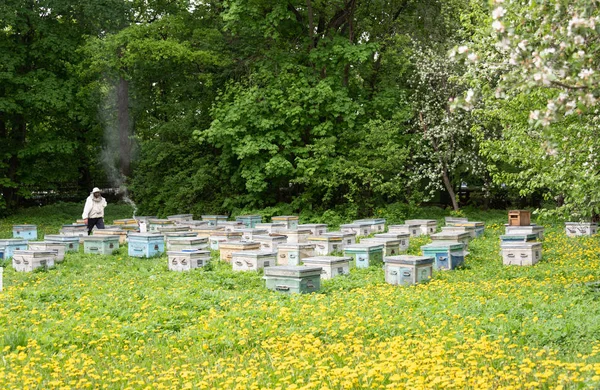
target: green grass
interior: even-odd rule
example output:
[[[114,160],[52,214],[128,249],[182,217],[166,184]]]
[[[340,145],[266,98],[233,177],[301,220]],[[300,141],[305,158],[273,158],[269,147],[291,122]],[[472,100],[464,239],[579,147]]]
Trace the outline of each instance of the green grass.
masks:
[[[20,274],[6,267],[0,306],[0,349],[4,358],[0,364],[0,388],[237,388],[367,388],[557,388],[598,388],[600,384],[600,290],[599,243],[597,238],[566,239],[560,226],[547,226],[543,260],[534,267],[504,267],[500,261],[498,237],[504,230],[505,212],[497,211],[466,216],[487,222],[485,237],[472,241],[465,267],[451,272],[437,272],[430,283],[407,288],[386,285],[382,268],[352,270],[350,275],[324,282],[319,294],[287,296],[265,290],[261,273],[235,273],[213,253],[213,261],[208,267],[185,273],[168,272],[166,257],[140,259],[127,257],[125,247],[112,257],[69,253],[63,263],[47,271]],[[78,205],[60,205],[25,212],[0,222],[0,231],[6,237],[13,223],[38,223],[45,233],[56,233],[61,224],[73,222],[80,212]],[[128,209],[117,204],[106,219],[129,217]],[[411,239],[410,253],[417,254],[428,238]],[[444,214],[430,211],[442,224]],[[431,217],[425,213],[409,217]]]

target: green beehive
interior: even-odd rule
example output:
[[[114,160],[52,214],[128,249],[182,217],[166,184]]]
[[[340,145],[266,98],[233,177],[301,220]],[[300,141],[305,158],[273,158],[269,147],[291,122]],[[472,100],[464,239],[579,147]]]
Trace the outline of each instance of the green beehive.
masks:
[[[384,244],[355,244],[344,247],[344,256],[348,256],[352,257],[354,265],[358,268],[366,268],[370,266],[379,265],[383,264],[383,258]]]
[[[266,287],[271,290],[286,293],[312,293],[320,290],[321,284],[321,277],[322,267],[289,266],[276,266],[264,268],[264,278],[266,283]]]
[[[119,236],[88,236],[83,238],[84,248],[84,253],[89,254],[96,254],[111,255],[119,249]]]

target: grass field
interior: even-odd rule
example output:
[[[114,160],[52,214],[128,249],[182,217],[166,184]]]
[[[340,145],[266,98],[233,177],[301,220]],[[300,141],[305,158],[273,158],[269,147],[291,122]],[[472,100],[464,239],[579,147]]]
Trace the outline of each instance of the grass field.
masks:
[[[498,237],[503,231],[504,211],[466,215],[473,220],[484,219],[488,225],[484,237],[473,241],[464,269],[436,274],[430,283],[411,287],[386,286],[382,269],[353,270],[350,275],[325,282],[321,294],[287,296],[267,291],[259,273],[233,273],[228,265],[216,261],[208,267],[187,273],[168,272],[166,258],[142,259],[129,258],[124,247],[115,256],[70,255],[53,270],[18,274],[6,266],[0,308],[1,389],[166,388],[314,389],[353,388],[559,389],[600,388],[600,288],[592,282],[600,281],[599,238],[566,239],[561,226],[547,226],[542,262],[533,267],[502,267]],[[0,237],[9,237],[12,223],[35,223],[46,233],[56,233],[61,224],[79,218],[81,205],[60,205],[28,210],[0,222]],[[106,220],[131,216],[127,206],[113,206]],[[412,239],[410,252],[416,254],[428,238]]]

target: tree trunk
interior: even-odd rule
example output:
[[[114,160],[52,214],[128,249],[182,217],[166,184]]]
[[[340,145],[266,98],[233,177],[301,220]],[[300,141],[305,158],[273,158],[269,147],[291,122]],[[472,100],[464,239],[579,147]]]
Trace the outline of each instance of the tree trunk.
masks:
[[[27,126],[24,117],[21,115],[16,115],[13,122],[11,135],[12,141],[10,144],[11,146],[8,170],[8,178],[11,183],[18,184],[18,179],[19,159],[18,154],[23,148],[25,144],[26,132]],[[4,190],[4,194],[8,208],[18,206],[18,198],[17,187],[10,186]]]
[[[117,118],[119,138],[119,155],[120,173],[126,177],[130,175],[130,168],[131,158],[130,154],[131,150],[130,143],[130,125],[129,110],[128,87],[128,81],[121,77],[120,78],[117,87]]]
[[[446,166],[446,164],[442,162],[442,170],[443,172],[442,176],[443,182],[447,190],[451,200],[454,211],[458,211],[459,207],[456,199],[456,195],[453,187],[449,178]]]

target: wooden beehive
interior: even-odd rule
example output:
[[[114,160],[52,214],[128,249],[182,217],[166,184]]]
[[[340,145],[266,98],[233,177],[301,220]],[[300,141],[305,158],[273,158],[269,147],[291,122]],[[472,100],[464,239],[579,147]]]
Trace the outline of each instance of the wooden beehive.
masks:
[[[529,226],[530,224],[531,216],[530,211],[526,210],[512,210],[508,212],[508,226]]]

